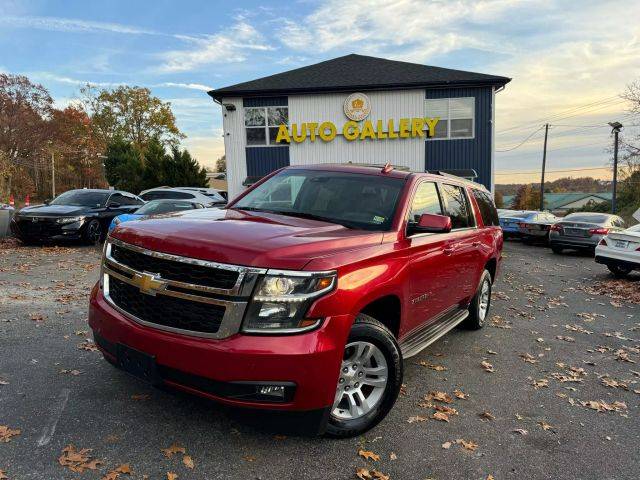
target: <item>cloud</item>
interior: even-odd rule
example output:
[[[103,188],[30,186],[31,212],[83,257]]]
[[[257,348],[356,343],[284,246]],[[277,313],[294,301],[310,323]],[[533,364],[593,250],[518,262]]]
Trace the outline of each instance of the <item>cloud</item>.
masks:
[[[162,35],[161,33],[146,29],[117,23],[102,22],[56,17],[32,16],[18,16],[6,15],[0,17],[0,24],[12,27],[29,28],[39,29],[51,31],[88,33],[99,32],[107,32],[124,34],[147,35]]]
[[[213,89],[213,87],[197,83],[185,83],[167,82],[163,82],[163,83],[152,85],[154,87],[182,88],[203,91],[209,91]]]
[[[180,37],[192,44],[191,48],[170,51],[160,54],[164,64],[158,69],[162,72],[176,72],[193,70],[203,65],[218,63],[242,62],[246,60],[248,51],[265,51],[274,50],[273,46],[266,44],[263,35],[247,22],[240,19],[236,24],[229,28],[228,32],[196,37]]]

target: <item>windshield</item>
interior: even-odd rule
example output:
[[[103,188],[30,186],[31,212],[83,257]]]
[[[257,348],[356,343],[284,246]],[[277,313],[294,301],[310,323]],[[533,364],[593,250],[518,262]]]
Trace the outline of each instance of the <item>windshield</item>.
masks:
[[[135,214],[142,215],[150,215],[166,213],[184,210],[189,210],[195,208],[191,202],[177,201],[150,201],[135,211]]]
[[[232,208],[238,209],[262,211],[319,220],[343,225],[349,228],[372,230],[389,230],[399,196],[404,184],[404,179],[379,176],[329,171],[310,171],[294,169],[282,171],[241,198]]]
[[[91,191],[75,190],[71,190],[60,195],[50,202],[50,204],[55,205],[84,206],[90,206],[92,207],[104,205],[109,195],[109,193]]]

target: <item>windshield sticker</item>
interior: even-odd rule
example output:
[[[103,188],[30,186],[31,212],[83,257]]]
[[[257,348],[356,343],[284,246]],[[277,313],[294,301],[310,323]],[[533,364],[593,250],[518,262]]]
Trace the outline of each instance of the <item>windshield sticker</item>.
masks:
[[[385,220],[385,218],[377,215],[373,217],[373,222],[379,224],[383,223]]]

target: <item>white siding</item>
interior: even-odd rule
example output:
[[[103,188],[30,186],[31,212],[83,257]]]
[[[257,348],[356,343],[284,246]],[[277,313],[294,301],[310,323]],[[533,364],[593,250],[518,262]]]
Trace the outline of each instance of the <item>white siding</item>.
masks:
[[[289,118],[291,123],[316,122],[331,121],[337,126],[338,134],[334,140],[326,143],[319,139],[314,142],[307,140],[301,144],[292,143],[290,149],[290,164],[295,165],[305,165],[321,163],[356,163],[383,164],[388,161],[393,164],[406,166],[415,171],[425,171],[425,138],[392,139],[353,141],[346,141],[341,134],[342,125],[348,120],[343,111],[343,102],[350,92],[335,94],[295,95],[289,96]],[[397,90],[399,91],[365,92],[371,102],[371,112],[368,118],[375,125],[377,120],[383,120],[384,126],[389,119],[393,119],[397,131],[399,118],[424,117],[425,90]]]
[[[228,111],[222,106],[224,140],[227,169],[228,193],[230,200],[244,190],[242,183],[247,178],[246,157],[245,149],[246,145],[246,140],[244,130],[244,122],[243,103],[242,98],[225,98],[222,103],[235,105],[236,111]]]

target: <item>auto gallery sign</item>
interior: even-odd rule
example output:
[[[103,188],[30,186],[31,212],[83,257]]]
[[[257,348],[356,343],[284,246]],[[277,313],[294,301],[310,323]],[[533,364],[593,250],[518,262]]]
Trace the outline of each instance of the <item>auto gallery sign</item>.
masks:
[[[350,95],[345,99],[343,108],[345,115],[349,120],[339,126],[331,121],[295,123],[288,125],[279,125],[275,143],[301,143],[307,141],[315,142],[318,138],[325,142],[333,141],[340,132],[347,141],[357,141],[410,138],[421,137],[433,137],[439,118],[422,117],[406,118],[382,120],[384,119],[373,120],[367,119],[371,110],[370,98],[361,93],[355,93]]]

